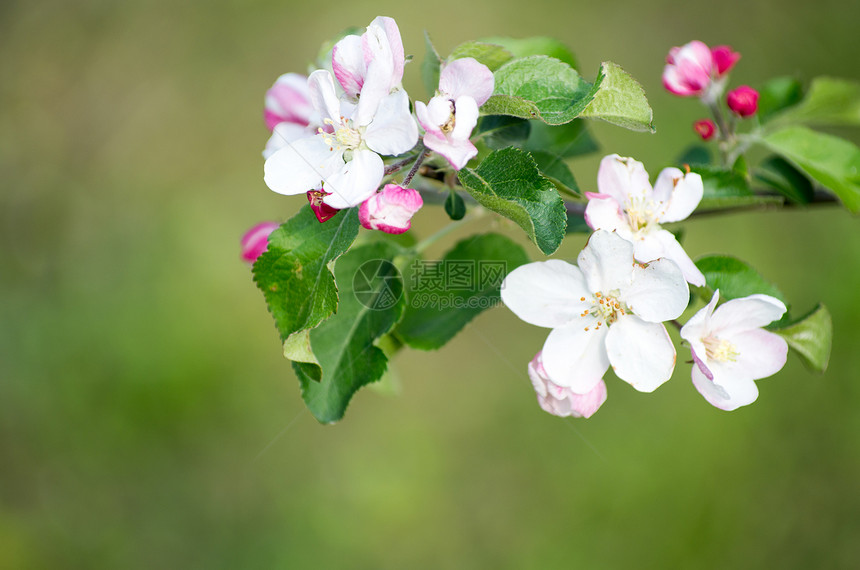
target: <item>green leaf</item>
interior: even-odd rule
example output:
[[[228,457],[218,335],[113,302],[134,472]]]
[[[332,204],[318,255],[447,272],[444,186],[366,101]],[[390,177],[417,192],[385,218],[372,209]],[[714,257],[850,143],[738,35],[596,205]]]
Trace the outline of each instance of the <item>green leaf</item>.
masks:
[[[574,196],[582,196],[581,192],[569,167],[565,162],[563,158],[550,152],[532,151],[531,154],[542,174],[551,180],[558,190]]]
[[[354,248],[340,258],[334,268],[342,299],[337,314],[310,332],[311,348],[320,365],[293,362],[293,369],[300,382],[304,401],[317,420],[323,423],[330,423],[341,419],[352,397],[358,389],[381,378],[387,367],[387,359],[383,351],[376,344],[380,338],[390,331],[402,316],[405,306],[402,280],[398,271],[390,261],[398,249],[382,241]],[[314,375],[315,368],[320,374]]]
[[[753,193],[743,176],[733,170],[714,167],[699,167],[691,167],[691,171],[700,174],[703,180],[704,192],[702,200],[696,210],[705,210],[727,208],[742,206],[757,205],[782,204],[783,198],[776,196],[758,196]]]
[[[512,147],[492,152],[475,170],[464,168],[459,173],[459,179],[464,188],[483,206],[512,220],[520,226],[534,243],[548,256],[557,250],[565,234],[566,214],[564,203],[551,181],[541,175],[534,160],[527,152]]]
[[[491,71],[495,71],[504,64],[513,58],[512,53],[500,45],[477,41],[471,41],[458,45],[452,52],[448,58],[448,62],[458,59],[470,57],[487,66]]]
[[[795,203],[805,204],[811,202],[814,197],[814,189],[812,184],[806,176],[785,160],[774,155],[761,163],[756,174],[756,179],[776,190]]]
[[[490,149],[495,150],[512,146],[522,146],[529,137],[532,126],[530,122],[519,118],[501,115],[488,115],[480,117],[473,133],[473,139],[479,136]]]
[[[564,158],[586,154],[597,151],[599,147],[588,131],[587,124],[584,120],[574,120],[563,125],[551,126],[539,121],[531,121],[530,133],[524,147],[525,150],[549,152]]]
[[[421,74],[423,82],[428,93],[431,97],[434,96],[438,87],[441,63],[441,58],[432,43],[429,35],[425,30],[424,34],[425,42],[425,57],[421,66]]]
[[[815,180],[836,194],[848,210],[854,213],[860,212],[860,148],[847,141],[837,137],[816,132],[801,126],[793,126],[782,129],[763,138],[763,144],[771,150],[787,159]]]
[[[781,77],[770,80],[760,87],[757,114],[757,116],[762,123],[765,123],[778,113],[798,103],[803,98],[803,89],[801,83],[796,79],[789,77]]]
[[[781,114],[778,118],[781,123],[803,123],[819,125],[860,125],[860,82],[843,79],[827,77],[819,77],[814,79],[804,99],[798,104]]]
[[[787,326],[772,331],[783,337],[791,348],[797,352],[805,366],[813,371],[822,373],[827,369],[832,345],[832,321],[830,313],[823,304],[819,304],[809,313]]]
[[[511,60],[495,72],[495,85],[494,94],[481,108],[482,113],[489,115],[507,115],[529,119],[539,119],[546,123],[556,125],[569,122],[578,116],[593,97],[590,84],[582,78],[570,65],[553,58],[538,55]]]
[[[282,341],[287,341],[291,335],[317,326],[338,309],[338,293],[334,277],[328,267],[330,263],[346,252],[357,236],[359,226],[357,208],[342,211],[324,224],[319,222],[307,204],[299,212],[270,235],[268,249],[255,262],[253,270],[255,282],[264,295],[270,312],[273,316]]]
[[[498,234],[474,235],[460,242],[439,261],[416,260],[409,269],[409,303],[403,318],[395,330],[395,334],[403,341],[412,347],[427,350],[435,350],[444,345],[478,314],[500,303],[500,285],[505,276],[517,266],[530,262],[522,247],[506,237]]]
[[[448,196],[445,201],[444,208],[450,219],[455,221],[463,218],[466,213],[466,206],[463,199],[455,190],[451,189]]]
[[[553,38],[541,36],[522,38],[496,37],[484,38],[480,41],[502,46],[517,58],[521,58],[536,55],[545,55],[560,60],[577,70],[578,66],[575,56],[562,42]]]
[[[611,62],[604,62],[595,81],[596,92],[581,114],[582,117],[598,119],[635,131],[648,132],[655,132],[653,125],[653,111],[648,103],[642,86],[619,66]]]
[[[712,255],[699,258],[695,263],[698,268],[705,276],[707,287],[703,288],[697,288],[702,299],[706,302],[710,301],[714,291],[719,289],[721,298],[725,300],[744,297],[754,294],[763,294],[772,296],[787,304],[783,295],[776,286],[767,281],[754,269],[746,263],[734,257],[719,255]]]

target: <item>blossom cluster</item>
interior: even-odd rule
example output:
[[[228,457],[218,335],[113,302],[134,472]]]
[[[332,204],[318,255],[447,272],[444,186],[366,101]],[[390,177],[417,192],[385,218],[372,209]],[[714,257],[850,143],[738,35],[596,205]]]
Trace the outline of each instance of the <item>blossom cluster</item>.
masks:
[[[558,259],[523,265],[509,273],[502,286],[502,300],[519,318],[533,325],[552,329],[544,344],[527,368],[542,409],[559,416],[590,417],[606,400],[605,374],[611,365],[616,376],[642,392],[652,392],[671,378],[676,362],[675,349],[664,323],[677,321],[689,304],[689,284],[704,286],[706,280],[672,234],[659,224],[684,220],[696,207],[704,194],[701,176],[671,168],[663,169],[652,188],[642,162],[612,154],[602,159],[597,179],[598,193],[587,193],[586,221],[594,231],[574,265]],[[753,402],[758,395],[754,380],[775,374],[786,362],[787,344],[780,336],[760,328],[780,318],[787,309],[781,301],[762,294],[729,301],[717,308],[720,291],[715,292],[709,305],[694,315],[680,330],[681,337],[689,343],[693,361],[692,382],[710,404],[727,411]]]

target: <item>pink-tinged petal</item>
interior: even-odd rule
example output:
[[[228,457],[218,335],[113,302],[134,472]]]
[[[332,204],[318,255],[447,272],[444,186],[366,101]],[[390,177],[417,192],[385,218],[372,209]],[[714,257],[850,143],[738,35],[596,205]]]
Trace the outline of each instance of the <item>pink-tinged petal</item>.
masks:
[[[614,290],[627,290],[632,282],[633,258],[633,245],[614,233],[603,230],[598,230],[591,235],[586,246],[580,253],[578,257],[578,265],[584,275],[589,291],[607,293]]]
[[[670,91],[680,96],[699,95],[705,92],[711,82],[713,67],[713,61],[710,48],[700,41],[693,41],[683,46],[671,49],[663,75],[664,86]]]
[[[627,315],[622,317],[610,327],[606,339],[606,348],[609,360],[616,375],[640,392],[651,392],[671,378],[676,359],[676,353],[670,338],[663,324],[646,322],[633,315]]]
[[[696,346],[696,347],[691,346],[691,354],[694,365],[698,367],[701,372],[710,380],[713,380],[714,376],[713,372],[711,371],[706,362],[699,357],[696,351],[697,348],[701,348],[702,351],[705,351],[704,344],[699,342],[700,347]],[[706,352],[701,352],[702,354],[706,354]]]
[[[653,200],[666,204],[672,199],[674,190],[676,185],[684,176],[683,172],[679,168],[670,167],[662,170],[658,176],[653,188]]]
[[[597,182],[599,193],[608,195],[614,198],[618,203],[623,205],[627,202],[629,197],[650,197],[652,189],[647,172],[642,163],[631,158],[621,157],[616,154],[604,157],[601,161],[598,173]]]
[[[314,133],[308,128],[295,123],[285,122],[281,122],[276,125],[272,135],[269,139],[263,152],[264,159],[267,159],[278,150],[290,143],[298,140],[302,138],[313,136]]]
[[[362,45],[367,68],[355,115],[353,119],[358,126],[365,126],[373,119],[381,102],[399,82],[394,80],[394,65],[391,49],[384,28],[372,24],[362,36]]]
[[[455,170],[460,170],[473,158],[478,155],[478,150],[470,140],[451,140],[444,136],[439,134],[428,132],[423,139],[425,146],[443,156]]]
[[[391,234],[398,234],[403,233],[411,228],[411,218],[423,205],[423,200],[417,190],[406,188],[393,184],[387,184],[382,191],[375,194],[362,203],[359,209],[359,221],[363,227],[373,230],[379,230]]]
[[[272,131],[279,122],[289,122],[298,124],[302,126],[307,126],[313,113],[313,109],[310,99],[310,95],[306,76],[294,73],[288,73],[279,77],[271,88],[266,92],[264,116],[267,128]]]
[[[308,83],[311,100],[315,109],[324,117],[328,117],[336,123],[340,123],[340,118],[341,112],[340,103],[335,90],[334,82],[330,73],[326,70],[316,70],[309,76]]]
[[[581,301],[581,297],[589,297],[582,273],[576,266],[560,260],[549,260],[544,262],[535,262],[520,266],[509,273],[501,285],[501,299],[508,308],[521,319],[530,324],[543,327],[552,328],[563,326],[575,319],[579,319],[582,312],[590,308],[590,303]]]
[[[656,323],[674,319],[681,315],[689,301],[689,288],[678,265],[670,260],[663,258],[649,263],[643,267],[637,264],[633,269],[633,278],[630,287],[620,289],[621,293],[620,298],[635,314],[645,321]]]
[[[409,110],[409,102],[407,93],[401,90],[384,97],[379,105],[377,114],[365,132],[364,139],[368,147],[377,152],[384,155],[397,155],[411,150],[417,142],[418,136],[418,127]]]
[[[679,178],[673,178],[667,182],[674,184],[674,190],[671,195],[668,205],[660,219],[661,222],[674,222],[684,220],[694,211],[701,201],[703,194],[703,182],[701,176],[696,173],[688,173]],[[661,184],[659,178],[657,184]],[[657,186],[655,183],[655,194]]]
[[[438,96],[431,98],[427,105],[427,115],[430,122],[435,125],[441,126],[451,121],[455,109],[451,100],[443,96]]]
[[[444,138],[444,136],[441,131],[438,124],[435,124],[430,117],[428,107],[423,102],[417,101],[414,103],[416,116],[420,124],[425,131]]]
[[[660,257],[668,259],[676,263],[680,269],[686,281],[696,286],[704,286],[706,282],[705,277],[690,258],[671,232],[661,229],[650,233],[644,238],[634,242],[634,255],[639,262],[647,263]]]
[[[581,317],[567,326],[553,329],[546,340],[542,350],[543,365],[549,376],[555,384],[569,389],[578,394],[587,394],[593,390],[605,373],[609,366],[605,345],[606,334],[608,329],[604,326],[598,328],[596,319],[590,315],[586,317]]]
[[[355,99],[360,92],[364,82],[364,77],[367,71],[367,67],[364,57],[361,37],[354,35],[348,35],[336,43],[332,51],[332,67],[334,74],[347,96]]]
[[[332,148],[319,136],[312,136],[288,143],[269,157],[264,164],[264,180],[268,187],[278,193],[288,195],[302,194],[320,186],[321,181],[326,180],[343,168],[343,152]]]
[[[398,27],[394,19],[389,17],[379,16],[372,21],[370,27],[377,26],[384,30],[384,33],[387,40],[392,61],[391,86],[392,89],[401,83],[404,71],[405,59],[405,55],[400,32]]]
[[[353,152],[352,160],[346,163],[337,173],[326,179],[323,189],[331,194],[324,198],[324,202],[335,208],[340,209],[356,206],[371,196],[377,189],[384,174],[384,164],[381,158],[374,152],[367,150],[358,150]]]
[[[569,389],[553,383],[547,374],[543,365],[540,351],[528,365],[528,373],[536,393],[539,404],[546,412],[561,417],[580,417],[589,418],[596,412],[605,401],[607,396],[606,384],[601,378],[592,390],[585,394],[577,394]]]
[[[472,131],[476,126],[479,114],[478,106],[473,98],[467,95],[464,95],[457,98],[454,104],[455,110],[455,122],[453,131],[451,133],[451,138],[457,140],[464,140],[468,141],[471,135]]]
[[[698,367],[693,366],[691,374],[693,385],[710,404],[725,411],[732,411],[739,407],[753,403],[757,399],[758,390],[753,380],[742,380],[738,381],[726,380],[716,377],[712,380],[705,376]]]
[[[755,380],[771,376],[781,370],[786,363],[788,348],[785,339],[778,335],[763,329],[756,329],[728,337],[727,340],[737,347],[738,353],[735,361],[730,363],[732,367],[743,371],[744,376],[751,378]]]
[[[740,58],[741,54],[732,50],[730,46],[722,45],[711,49],[712,60],[714,65],[716,76],[721,77],[730,71]]]
[[[703,92],[703,88],[698,88],[694,89],[689,87],[685,82],[678,69],[672,65],[665,65],[662,77],[663,86],[670,92],[679,96],[689,96],[698,95]]]
[[[244,235],[241,240],[242,253],[241,254],[243,260],[252,263],[267,249],[268,243],[268,237],[270,233],[279,227],[279,224],[275,222],[262,222],[249,229]]]
[[[624,234],[630,234],[628,221],[622,210],[620,204],[612,197],[606,194],[588,193],[587,191],[586,195],[589,200],[584,213],[584,218],[589,227],[595,230],[601,229],[609,231],[615,231]]]
[[[710,320],[713,313],[719,300],[719,290],[716,290],[708,304],[693,315],[681,329],[680,334],[681,338],[689,342],[696,353],[703,356],[707,353],[706,352],[702,339],[710,335]]]
[[[718,308],[711,317],[709,325],[710,331],[715,335],[722,338],[765,326],[782,317],[786,310],[785,304],[775,298],[767,295],[756,294],[747,297],[729,300]]]
[[[492,94],[494,89],[494,76],[488,67],[471,58],[462,58],[453,61],[444,67],[440,73],[439,92],[451,99],[458,99],[462,96],[471,96],[480,108]]]

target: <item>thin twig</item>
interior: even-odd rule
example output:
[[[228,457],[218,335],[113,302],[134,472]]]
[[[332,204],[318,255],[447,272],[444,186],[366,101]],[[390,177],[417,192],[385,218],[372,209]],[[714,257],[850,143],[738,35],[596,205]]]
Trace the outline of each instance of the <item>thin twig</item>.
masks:
[[[413,166],[405,178],[402,185],[407,188],[410,183],[420,167],[423,161],[429,152],[427,148],[424,148],[418,156]]]

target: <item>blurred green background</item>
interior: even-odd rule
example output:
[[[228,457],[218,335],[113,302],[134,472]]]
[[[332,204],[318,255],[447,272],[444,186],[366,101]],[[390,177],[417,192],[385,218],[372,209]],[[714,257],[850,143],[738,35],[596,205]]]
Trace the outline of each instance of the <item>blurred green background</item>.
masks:
[[[462,41],[490,35],[552,35],[577,52],[584,75],[593,79],[601,60],[616,61],[642,82],[655,112],[656,136],[593,124],[604,150],[642,159],[653,176],[695,138],[689,125],[705,113],[695,101],[675,99],[661,88],[660,74],[667,49],[693,39],[729,44],[744,54],[731,81],[754,85],[774,75],[860,77],[856,28],[860,4],[846,1],[592,2],[530,0],[519,5],[451,0],[420,4],[385,1],[339,3],[218,0],[208,2],[4,1],[0,6],[0,286],[0,568],[853,568],[860,563],[860,237],[857,220],[838,207],[713,217],[687,223],[686,248],[693,257],[710,252],[735,253],[775,281],[801,313],[822,300],[834,314],[835,338],[830,370],[823,377],[807,373],[793,354],[780,375],[760,382],[760,401],[730,414],[712,408],[692,389],[688,364],[680,363],[673,380],[650,396],[609,377],[609,401],[588,421],[555,419],[539,410],[524,369],[548,331],[523,324],[503,308],[487,312],[438,353],[403,352],[394,361],[402,383],[399,396],[362,391],[339,426],[320,426],[308,413],[249,268],[239,261],[239,237],[258,220],[288,218],[304,200],[275,195],[262,184],[263,93],[280,73],[303,70],[321,42],[347,26],[365,26],[378,14],[396,17],[414,63],[407,67],[406,88],[423,99],[418,70],[426,28],[443,54]],[[573,162],[580,187],[593,190],[599,154]],[[430,210],[420,213],[413,230],[426,237],[443,218]],[[572,236],[558,256],[574,258],[585,236]],[[488,221],[487,226],[518,235],[518,229]]]

